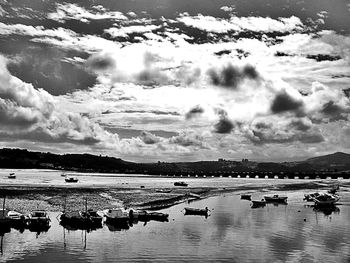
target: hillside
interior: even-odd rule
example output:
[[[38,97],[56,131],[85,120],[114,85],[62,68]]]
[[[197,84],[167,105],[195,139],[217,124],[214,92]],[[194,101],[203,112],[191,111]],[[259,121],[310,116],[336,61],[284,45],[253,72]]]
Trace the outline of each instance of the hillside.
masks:
[[[310,158],[305,161],[306,163],[310,164],[315,167],[325,169],[325,168],[334,169],[346,170],[350,169],[350,154],[345,153],[341,152],[336,152],[336,153]]]

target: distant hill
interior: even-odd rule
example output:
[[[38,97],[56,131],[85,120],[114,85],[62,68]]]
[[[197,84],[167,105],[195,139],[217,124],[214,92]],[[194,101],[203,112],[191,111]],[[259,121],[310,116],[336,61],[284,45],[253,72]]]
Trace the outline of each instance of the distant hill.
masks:
[[[324,168],[334,169],[338,169],[343,170],[350,169],[350,154],[345,153],[341,152],[336,152],[336,153],[310,158],[305,161],[305,163],[307,163],[315,167],[321,168],[326,169]]]

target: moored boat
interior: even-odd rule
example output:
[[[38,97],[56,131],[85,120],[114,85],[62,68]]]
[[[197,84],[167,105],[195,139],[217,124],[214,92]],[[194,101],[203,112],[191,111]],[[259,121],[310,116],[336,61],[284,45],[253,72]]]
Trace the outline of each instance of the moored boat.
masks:
[[[128,223],[130,219],[129,212],[121,208],[116,208],[112,209],[108,209],[103,211],[103,213],[106,218],[106,223],[113,224],[121,224]]]
[[[287,202],[287,198],[289,197],[285,196],[280,196],[276,194],[272,196],[264,196],[265,201],[268,202]]]
[[[262,200],[252,200],[252,207],[259,207],[267,205],[266,204],[266,200],[264,199],[260,199]]]
[[[340,200],[340,197],[337,195],[330,194],[328,193],[323,193],[325,194],[320,194],[320,195],[314,198],[315,206],[324,206],[333,205]]]
[[[100,216],[97,211],[92,209],[89,209],[87,212],[87,213],[91,220],[94,226],[97,226],[102,225],[103,216],[102,218],[101,214]]]
[[[71,183],[75,183],[79,181],[77,177],[66,177],[65,180],[65,182]]]
[[[250,200],[251,200],[251,194],[241,194],[241,199]]]
[[[10,173],[8,176],[9,179],[15,179],[16,177],[15,173]]]
[[[169,215],[165,213],[155,212],[147,212],[149,219],[152,220],[157,221],[164,222],[168,221],[168,217]]]
[[[27,221],[28,221],[28,226],[31,227],[42,227],[49,226],[51,220],[50,219],[46,211],[42,210],[36,210],[29,213]]]
[[[209,211],[208,207],[203,208],[205,209],[201,209],[195,208],[186,207],[184,208],[185,210],[185,215],[197,215],[208,216]]]
[[[188,184],[182,181],[180,182],[176,182],[175,181],[174,186],[186,186],[184,187],[188,186]]]
[[[18,229],[23,229],[26,227],[27,223],[27,221],[25,215],[16,211],[8,211],[7,216],[8,219],[9,217],[11,227]]]
[[[309,194],[305,194],[304,196],[304,200],[309,201],[307,202],[313,201],[315,200],[313,199],[317,197],[321,194],[317,192],[314,193]]]
[[[64,212],[60,217],[60,224],[63,226],[70,225],[68,226],[74,227],[78,229],[87,229],[91,228],[92,224],[92,221],[86,212],[78,211],[71,211],[69,212]]]

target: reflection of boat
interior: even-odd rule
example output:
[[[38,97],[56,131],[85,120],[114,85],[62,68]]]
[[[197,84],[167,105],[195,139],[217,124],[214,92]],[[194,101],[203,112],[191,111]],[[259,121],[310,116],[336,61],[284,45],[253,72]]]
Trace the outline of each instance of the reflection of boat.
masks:
[[[336,195],[334,195],[327,193],[323,193],[325,194],[320,194],[320,195],[314,198],[315,206],[321,206],[334,205],[335,203],[339,201],[340,197]]]
[[[66,177],[65,180],[65,182],[71,183],[75,183],[79,181],[77,177]]]
[[[180,182],[176,182],[175,181],[174,186],[188,186],[188,184],[182,181]]]
[[[274,195],[272,196],[264,196],[265,201],[268,202],[282,202],[280,203],[284,202],[287,202],[287,198],[289,197],[285,196]]]
[[[8,176],[9,179],[15,179],[16,177],[15,173],[10,173]]]
[[[253,209],[255,207],[261,207],[266,205],[266,201],[263,199],[259,200],[252,200],[252,205]]]
[[[128,230],[130,227],[128,223],[129,222],[121,222],[107,223],[106,221],[106,224],[109,230],[112,232],[124,230]]]
[[[35,210],[37,211],[32,211],[28,216],[28,227],[33,228],[41,228],[46,229],[46,227],[50,225],[50,221],[51,221],[46,211],[40,210]]]
[[[333,205],[329,205],[325,206],[314,206],[314,211],[319,212],[321,212],[325,215],[331,215],[333,213],[338,213],[339,215],[340,211],[340,210],[337,206]]]
[[[201,209],[185,207],[184,210],[185,208],[185,215],[197,215],[208,216],[209,211],[208,207],[204,208],[205,209]]]
[[[251,200],[251,195],[249,194],[241,194],[241,199],[250,200]]]

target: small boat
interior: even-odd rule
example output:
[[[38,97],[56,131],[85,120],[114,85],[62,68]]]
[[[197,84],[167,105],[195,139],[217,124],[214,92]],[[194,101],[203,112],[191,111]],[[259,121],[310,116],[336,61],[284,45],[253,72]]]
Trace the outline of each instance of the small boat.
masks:
[[[103,211],[103,213],[106,218],[106,223],[113,224],[123,224],[128,223],[130,219],[129,212],[123,209],[119,208],[114,208],[116,209],[108,209]]]
[[[103,216],[102,218],[101,214],[100,216],[97,211],[92,209],[89,209],[87,212],[88,215],[91,220],[93,225],[96,226],[102,225]]]
[[[207,218],[209,211],[208,207],[204,208],[205,209],[201,209],[185,207],[184,210],[185,208],[185,215],[199,215],[206,216]]]
[[[188,186],[188,184],[182,181],[180,182],[176,182],[175,181],[174,186],[186,186],[184,187]]]
[[[60,223],[62,226],[66,226],[67,225],[77,229],[87,229],[91,228],[92,224],[92,221],[86,212],[80,211],[73,211],[69,212],[64,212],[60,217]]]
[[[252,207],[259,207],[267,205],[266,204],[266,200],[264,199],[260,199],[262,200],[252,200]]]
[[[251,195],[249,194],[241,194],[241,199],[247,200],[251,200]]]
[[[264,196],[265,201],[268,202],[279,202],[284,203],[282,202],[287,202],[287,198],[289,197],[285,196],[274,195],[272,196]]]
[[[15,179],[16,177],[15,173],[10,173],[8,176],[9,179]]]
[[[325,194],[320,194],[320,195],[314,198],[315,206],[322,206],[333,205],[340,200],[340,197],[336,195],[334,195],[327,193],[323,193]]]
[[[70,183],[75,183],[79,181],[77,177],[66,177],[65,180],[65,182]]]
[[[159,193],[169,193],[173,190],[171,189],[156,189],[155,191]]]
[[[168,221],[169,214],[157,212],[147,212],[147,213],[149,220],[160,221],[160,222],[164,222]]]
[[[33,211],[28,215],[28,219],[27,219],[29,228],[30,227],[44,227],[49,226],[51,220],[50,219],[46,211],[42,210],[35,210],[37,211]]]
[[[16,211],[8,211],[7,216],[8,219],[9,217],[11,227],[24,229],[26,227],[27,221],[25,215]]]

